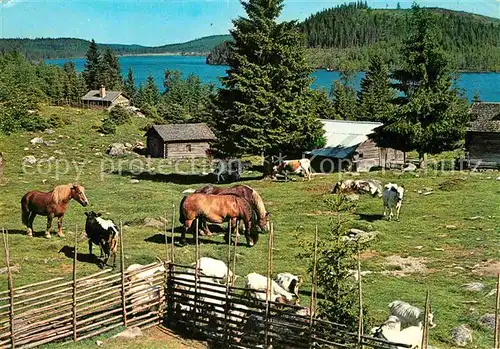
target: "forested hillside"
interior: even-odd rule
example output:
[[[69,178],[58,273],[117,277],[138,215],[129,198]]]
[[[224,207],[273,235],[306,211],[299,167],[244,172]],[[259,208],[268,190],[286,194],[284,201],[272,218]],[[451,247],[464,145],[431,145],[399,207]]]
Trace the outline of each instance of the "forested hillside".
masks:
[[[309,48],[309,61],[316,67],[339,69],[347,67],[355,69],[365,69],[368,65],[369,57],[374,50],[382,51],[391,61],[394,66],[399,64],[399,53],[403,39],[408,36],[409,24],[409,10],[393,10],[371,9],[362,1],[325,10],[312,15],[299,25],[305,36],[306,44]],[[433,15],[433,21],[437,29],[438,39],[445,50],[450,56],[455,67],[460,70],[489,71],[500,71],[500,20],[468,13],[454,11],[435,8],[429,8]],[[214,64],[225,63],[219,58],[227,55],[218,46],[208,58],[208,62]]]
[[[17,52],[23,54],[28,60],[36,60],[58,58],[83,57],[88,49],[90,42],[86,40],[70,38],[41,38],[37,39],[0,39],[0,53]],[[111,48],[119,55],[146,54],[176,53],[181,54],[190,54],[194,53],[201,54],[206,54],[216,46],[230,38],[228,35],[214,35],[182,43],[166,45],[155,47],[136,45],[106,44],[98,44],[100,49]]]

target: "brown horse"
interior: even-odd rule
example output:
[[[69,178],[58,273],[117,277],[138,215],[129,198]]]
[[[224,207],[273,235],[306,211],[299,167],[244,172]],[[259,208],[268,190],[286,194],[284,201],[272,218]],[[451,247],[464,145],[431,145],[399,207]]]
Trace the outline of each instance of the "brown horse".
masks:
[[[233,227],[238,219],[243,220],[245,229],[245,237],[250,248],[258,241],[258,231],[253,229],[257,216],[253,208],[249,202],[235,195],[219,195],[195,193],[183,198],[180,205],[180,210],[179,221],[183,224],[185,229],[182,233],[181,240],[185,243],[185,235],[190,229],[195,219],[201,218],[206,221],[219,224],[228,221]]]
[[[218,187],[211,185],[207,185],[195,191],[195,193],[199,193],[219,195],[235,195],[240,197],[244,199],[250,203],[253,207],[258,216],[258,226],[263,230],[269,230],[269,213],[267,212],[262,199],[258,192],[249,186],[245,185],[237,185],[230,187],[225,188],[223,187]]]
[[[33,231],[33,222],[36,215],[47,216],[47,227],[45,237],[50,239],[50,230],[54,216],[58,218],[58,226],[57,235],[63,238],[62,225],[62,221],[70,200],[74,199],[84,207],[90,204],[84,192],[84,187],[77,184],[58,185],[50,192],[31,191],[24,195],[21,200],[22,222],[28,228],[27,233],[31,238]]]

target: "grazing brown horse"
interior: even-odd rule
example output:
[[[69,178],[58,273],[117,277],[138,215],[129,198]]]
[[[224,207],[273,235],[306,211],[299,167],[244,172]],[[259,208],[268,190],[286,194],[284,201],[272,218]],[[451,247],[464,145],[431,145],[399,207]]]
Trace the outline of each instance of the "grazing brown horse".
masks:
[[[47,227],[45,237],[50,239],[50,230],[54,216],[58,218],[58,226],[57,235],[63,238],[62,225],[62,221],[70,200],[74,199],[83,206],[87,206],[89,202],[85,194],[84,187],[77,184],[58,185],[50,192],[31,191],[24,195],[21,200],[22,221],[28,228],[27,233],[31,238],[33,231],[33,222],[36,215],[47,216]]]
[[[235,195],[240,197],[244,199],[250,203],[253,207],[258,216],[258,226],[263,230],[269,230],[269,213],[267,212],[262,199],[258,192],[249,186],[245,185],[237,185],[230,187],[225,188],[211,185],[207,185],[195,191],[195,193],[199,193],[219,195]]]
[[[194,193],[183,198],[180,205],[180,210],[179,221],[183,224],[185,229],[182,233],[181,239],[184,243],[186,231],[189,231],[195,219],[202,218],[206,221],[219,224],[229,220],[231,225],[235,225],[238,219],[243,220],[245,229],[245,237],[250,248],[258,241],[258,231],[253,229],[257,216],[253,208],[249,202],[235,195],[216,195],[210,194]]]

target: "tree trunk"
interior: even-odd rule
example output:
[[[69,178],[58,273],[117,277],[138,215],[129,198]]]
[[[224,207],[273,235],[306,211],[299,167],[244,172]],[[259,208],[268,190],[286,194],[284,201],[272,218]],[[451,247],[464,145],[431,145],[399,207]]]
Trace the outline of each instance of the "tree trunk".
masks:
[[[268,157],[263,157],[263,176],[264,178],[268,178],[272,177],[273,173],[273,160],[272,156],[266,156]]]

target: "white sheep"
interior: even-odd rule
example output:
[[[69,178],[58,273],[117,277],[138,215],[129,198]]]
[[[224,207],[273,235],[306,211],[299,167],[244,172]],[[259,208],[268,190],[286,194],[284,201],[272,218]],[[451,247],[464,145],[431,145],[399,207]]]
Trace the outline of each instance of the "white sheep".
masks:
[[[377,338],[383,339],[393,343],[398,344],[409,345],[413,349],[420,348],[422,340],[423,332],[421,324],[417,326],[412,326],[405,329],[401,330],[401,322],[399,318],[393,315],[391,315],[382,325],[375,330],[374,336]],[[399,346],[395,348],[402,349],[406,347]]]
[[[200,273],[205,276],[209,277],[218,278],[213,280],[219,283],[219,279],[225,279],[229,273],[228,280],[232,279],[233,275],[232,271],[228,269],[227,265],[222,261],[217,259],[206,257],[201,257],[198,261],[192,264],[193,269],[197,266]]]
[[[148,304],[153,301],[158,300],[163,296],[163,287],[157,285],[153,285],[153,278],[156,273],[161,272],[165,272],[165,268],[162,264],[131,275],[126,276],[129,283],[127,292],[129,302],[132,304],[132,313],[137,312],[141,304]],[[145,266],[140,264],[132,264],[125,270],[130,273],[145,268]]]
[[[384,216],[388,215],[387,214],[387,210],[389,210],[389,220],[392,220],[393,215],[393,210],[396,209],[396,220],[399,220],[399,216],[402,204],[404,193],[404,187],[396,184],[388,183],[385,187],[383,194],[382,193],[384,208]]]
[[[289,292],[294,294],[298,299],[299,297],[299,292],[298,290],[300,285],[302,281],[301,278],[297,276],[290,273],[281,273],[276,276],[276,281],[278,285]]]
[[[245,278],[245,282],[246,288],[251,289],[256,291],[250,292],[251,296],[259,301],[265,301],[268,283],[268,278],[259,274],[255,273],[249,273]],[[280,302],[293,303],[295,295],[287,291],[280,286],[273,280],[271,280],[271,284],[270,295],[269,300],[276,302]]]
[[[391,315],[397,316],[400,320],[403,327],[407,325],[416,326],[424,321],[425,312],[418,308],[400,300],[397,300],[392,302],[388,305],[390,310]],[[434,315],[430,312],[428,315],[428,321],[430,328],[435,327],[434,319]]]

